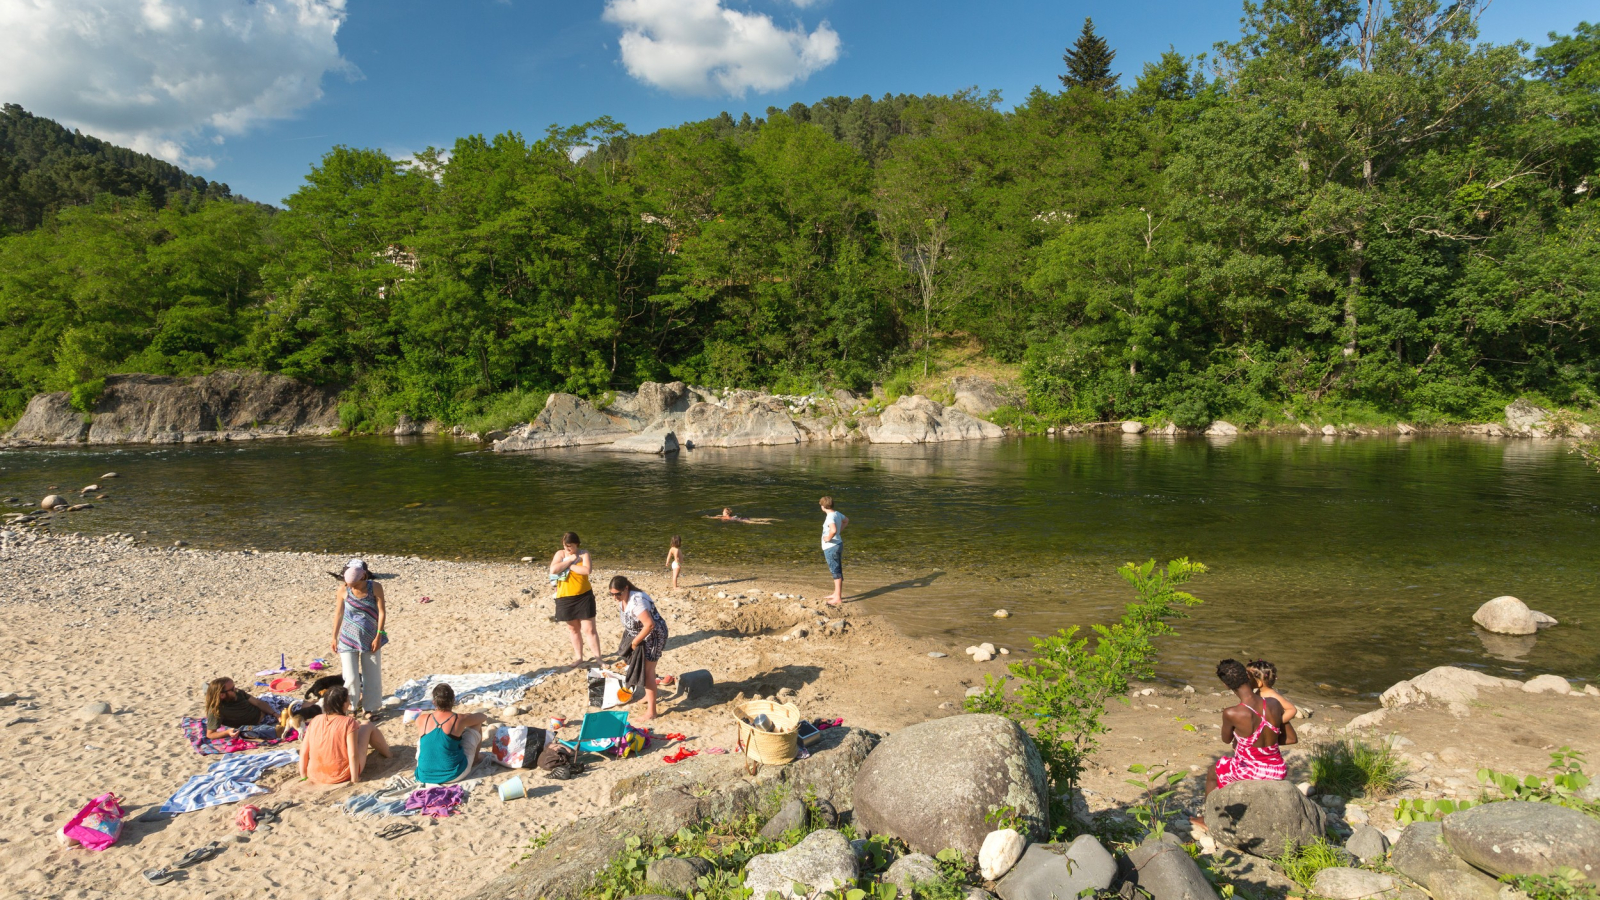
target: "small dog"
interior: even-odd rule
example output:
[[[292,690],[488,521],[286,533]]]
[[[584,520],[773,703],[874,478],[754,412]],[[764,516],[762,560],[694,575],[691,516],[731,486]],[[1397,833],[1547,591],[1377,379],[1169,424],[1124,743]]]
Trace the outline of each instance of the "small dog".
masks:
[[[304,734],[306,723],[323,713],[320,707],[317,703],[302,703],[296,708],[285,708],[280,714],[277,725],[277,734],[280,739],[291,729],[297,730]]]
[[[315,680],[307,689],[304,694],[306,700],[319,700],[333,687],[344,683],[342,675],[325,675]]]

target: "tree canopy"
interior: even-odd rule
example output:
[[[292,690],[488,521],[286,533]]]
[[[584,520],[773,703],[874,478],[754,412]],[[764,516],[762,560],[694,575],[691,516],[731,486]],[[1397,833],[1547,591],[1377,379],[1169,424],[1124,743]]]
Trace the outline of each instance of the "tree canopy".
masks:
[[[607,118],[537,134],[472,135],[402,162],[370,148],[332,147],[280,212],[225,200],[225,189],[138,167],[35,204],[0,241],[0,420],[16,416],[32,391],[80,388],[113,371],[198,372],[221,366],[255,367],[346,386],[348,421],[383,423],[400,414],[459,422],[523,392],[566,390],[592,395],[662,379],[796,391],[934,376],[940,347],[957,340],[1020,372],[1030,413],[1052,422],[1137,417],[1197,426],[1219,416],[1245,423],[1338,412],[1439,421],[1486,419],[1519,393],[1585,409],[1600,404],[1600,359],[1589,342],[1600,327],[1600,27],[1583,23],[1540,48],[1480,42],[1474,1],[1263,0],[1246,5],[1241,34],[1199,59],[1166,52],[1121,88],[1087,21],[1059,92],[1038,88],[1009,110],[995,93],[835,98],[752,117],[722,116],[640,136]]]

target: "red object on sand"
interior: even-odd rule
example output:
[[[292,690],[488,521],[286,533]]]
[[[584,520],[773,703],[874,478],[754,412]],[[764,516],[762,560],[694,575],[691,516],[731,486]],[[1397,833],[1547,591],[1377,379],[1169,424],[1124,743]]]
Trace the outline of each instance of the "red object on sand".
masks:
[[[298,690],[301,686],[299,682],[293,678],[286,677],[275,679],[270,683],[269,688],[273,693],[292,693]]]
[[[251,805],[245,805],[240,810],[235,822],[242,831],[253,832],[257,830],[256,814],[261,811],[257,806]]]
[[[663,757],[663,761],[668,764],[674,764],[682,761],[688,758],[698,755],[698,751],[692,750],[686,747],[681,747],[676,753]]]

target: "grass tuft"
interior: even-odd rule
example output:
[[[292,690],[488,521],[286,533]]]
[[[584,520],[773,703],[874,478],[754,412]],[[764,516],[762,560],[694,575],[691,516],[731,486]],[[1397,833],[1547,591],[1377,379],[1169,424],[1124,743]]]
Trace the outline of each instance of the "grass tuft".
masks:
[[[1345,852],[1320,838],[1297,848],[1291,843],[1286,845],[1283,855],[1275,860],[1284,871],[1286,875],[1310,893],[1316,874],[1324,869],[1350,865],[1350,859]]]
[[[1318,744],[1313,750],[1310,764],[1313,793],[1332,794],[1346,798],[1363,797],[1383,797],[1393,792],[1408,774],[1405,765],[1387,743],[1374,746],[1354,738],[1336,742]]]

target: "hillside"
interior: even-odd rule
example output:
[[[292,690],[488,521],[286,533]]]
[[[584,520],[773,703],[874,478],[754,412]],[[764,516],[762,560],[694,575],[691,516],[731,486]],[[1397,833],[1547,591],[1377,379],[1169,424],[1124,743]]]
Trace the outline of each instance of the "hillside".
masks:
[[[84,205],[103,193],[126,198],[148,193],[154,206],[165,206],[171,196],[190,195],[206,199],[230,198],[229,186],[200,177],[162,160],[65,128],[53,120],[32,115],[16,103],[0,106],[0,234],[20,232],[38,227],[45,217],[66,207]]]

